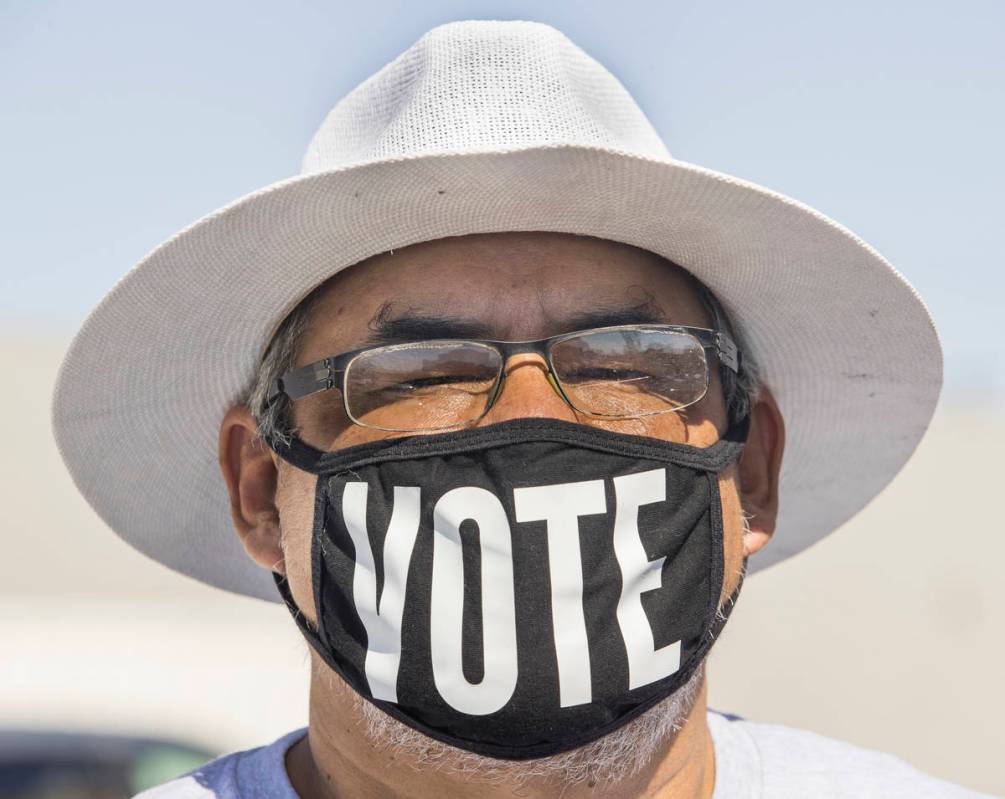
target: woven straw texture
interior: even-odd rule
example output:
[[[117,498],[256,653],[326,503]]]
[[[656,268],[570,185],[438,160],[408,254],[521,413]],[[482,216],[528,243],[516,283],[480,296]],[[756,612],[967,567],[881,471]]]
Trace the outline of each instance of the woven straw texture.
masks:
[[[108,525],[127,542],[173,569],[222,588],[276,601],[273,579],[246,556],[231,525],[225,488],[216,462],[218,428],[225,410],[243,399],[273,330],[300,299],[330,275],[373,254],[435,238],[493,231],[555,231],[603,237],[651,250],[684,266],[715,292],[741,328],[786,418],[787,443],[781,482],[781,513],[775,538],[750,564],[753,572],[797,553],[842,524],[888,484],[914,450],[933,413],[941,382],[941,350],[928,312],[908,283],[874,250],[836,223],[795,201],[741,180],[672,159],[639,107],[615,78],[559,32],[534,22],[464,22],[438,27],[344,98],[330,113],[308,148],[300,175],[253,193],[200,220],[153,251],[120,281],[88,318],[68,351],[57,382],[52,416],[58,446],[80,490]]]

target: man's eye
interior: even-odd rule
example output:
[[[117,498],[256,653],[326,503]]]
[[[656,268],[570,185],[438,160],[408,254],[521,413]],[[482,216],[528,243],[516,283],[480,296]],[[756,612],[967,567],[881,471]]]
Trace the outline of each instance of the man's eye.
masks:
[[[458,375],[441,375],[439,376],[417,377],[412,379],[399,381],[391,386],[392,389],[399,390],[405,392],[412,390],[418,390],[443,386],[469,385],[478,382],[474,378]]]

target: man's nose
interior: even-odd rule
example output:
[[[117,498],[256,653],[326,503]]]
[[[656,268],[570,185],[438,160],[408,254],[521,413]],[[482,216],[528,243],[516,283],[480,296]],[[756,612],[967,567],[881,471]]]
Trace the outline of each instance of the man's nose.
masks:
[[[493,406],[483,419],[479,422],[479,426],[519,418],[550,418],[576,422],[576,415],[549,380],[547,363],[541,355],[536,353],[520,353],[509,358],[504,366],[504,374],[501,392]]]

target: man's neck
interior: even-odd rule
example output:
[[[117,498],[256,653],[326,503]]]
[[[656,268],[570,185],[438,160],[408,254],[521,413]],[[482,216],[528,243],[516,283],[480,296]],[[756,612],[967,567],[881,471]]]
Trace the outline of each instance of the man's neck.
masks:
[[[400,752],[376,746],[368,739],[363,721],[357,715],[347,686],[332,674],[312,679],[309,733],[287,753],[286,767],[292,783],[301,799],[442,799],[446,796],[458,799],[492,799],[517,795],[529,799],[562,795],[564,799],[599,797],[606,799],[712,799],[715,773],[714,749],[706,718],[706,689],[703,683],[683,729],[638,773],[616,783],[603,780],[557,785],[554,778],[531,777],[519,781],[502,778],[489,781],[440,769],[425,768],[403,758]]]

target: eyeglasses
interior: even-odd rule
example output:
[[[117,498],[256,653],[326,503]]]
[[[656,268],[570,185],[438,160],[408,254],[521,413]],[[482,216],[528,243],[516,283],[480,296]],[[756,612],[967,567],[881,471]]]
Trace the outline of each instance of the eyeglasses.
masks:
[[[325,390],[339,389],[347,418],[357,425],[392,432],[429,432],[462,426],[482,419],[500,395],[507,359],[516,354],[537,353],[546,361],[548,379],[559,395],[576,411],[591,417],[614,419],[636,418],[680,410],[701,401],[709,386],[708,352],[712,351],[720,363],[737,373],[740,356],[733,341],[721,331],[683,326],[644,324],[595,328],[532,341],[457,340],[447,339],[369,347],[342,353],[287,372],[272,383],[268,405],[285,396],[294,401]]]

